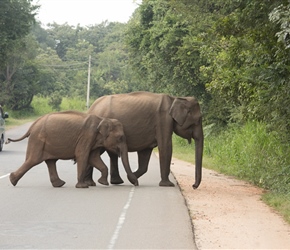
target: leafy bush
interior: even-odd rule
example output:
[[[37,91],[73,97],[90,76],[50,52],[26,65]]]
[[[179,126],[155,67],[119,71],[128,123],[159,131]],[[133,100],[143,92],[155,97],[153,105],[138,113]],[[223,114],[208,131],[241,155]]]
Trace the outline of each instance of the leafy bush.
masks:
[[[205,139],[204,154],[207,162],[212,162],[209,167],[226,174],[238,177],[258,186],[277,193],[290,193],[290,149],[288,144],[281,143],[280,139],[280,135],[274,132],[268,132],[265,124],[256,122],[249,122],[243,126],[232,125],[230,128],[222,132],[218,135],[209,134]],[[194,143],[190,147],[186,145],[186,141],[179,137],[173,136],[174,152],[177,157],[190,161],[194,160]]]
[[[268,132],[265,124],[256,122],[249,122],[240,128],[236,125],[223,132],[216,137],[210,137],[206,140],[205,147],[205,154],[213,159],[219,171],[224,172],[222,173],[233,175],[239,178],[244,179],[258,186],[272,191],[284,193],[290,192],[290,150],[287,144],[282,144],[277,133],[273,132]]]
[[[53,112],[53,110],[51,106],[49,105],[48,98],[46,98],[39,96],[34,96],[33,100],[31,104],[32,108],[33,108],[33,112],[34,114],[39,116],[42,115],[52,112]]]
[[[228,175],[231,175],[249,182],[270,191],[261,196],[263,200],[282,214],[286,221],[290,222],[290,148],[288,143],[281,142],[281,135],[274,132],[268,132],[266,124],[255,122],[249,122],[243,126],[232,125],[226,130],[217,134],[213,132],[213,125],[204,127],[205,140],[204,151],[204,167],[210,168]],[[193,162],[194,158],[194,143],[188,147],[186,140],[174,135],[173,138],[173,144],[174,156],[185,161]]]
[[[9,112],[9,119],[6,120],[6,124],[7,128],[12,128],[10,127],[21,125],[21,124],[33,121],[37,119],[37,117],[56,111],[49,105],[49,98],[47,97],[43,97],[38,95],[34,97],[30,107],[26,109],[19,111],[17,111],[9,109],[4,110]],[[72,98],[64,97],[62,102],[60,106],[60,110],[64,111],[67,110],[72,110],[85,111],[86,109],[85,105],[86,101],[79,98]]]
[[[84,99],[73,97],[75,98],[69,98],[65,97],[67,98],[63,98],[61,105],[61,110],[72,110],[85,111],[86,109],[86,101]]]
[[[46,114],[52,112],[54,112],[54,108],[49,104],[49,100],[50,99],[39,96],[35,96],[33,99],[32,103],[33,113],[38,116]],[[59,109],[62,111],[68,110],[72,110],[85,111],[86,109],[86,101],[79,98],[73,98],[63,97]]]
[[[62,102],[62,96],[59,94],[61,93],[55,92],[49,97],[48,104],[51,106],[53,110],[60,111],[60,106]]]

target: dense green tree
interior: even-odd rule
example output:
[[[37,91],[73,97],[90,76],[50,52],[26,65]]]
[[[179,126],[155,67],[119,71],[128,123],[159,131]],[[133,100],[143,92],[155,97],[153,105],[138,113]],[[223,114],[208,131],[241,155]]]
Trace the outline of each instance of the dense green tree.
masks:
[[[160,1],[148,0],[143,2],[128,24],[127,39],[132,64],[139,75],[143,88],[159,92],[166,92],[178,95],[194,95],[200,99],[204,98],[206,94],[205,87],[200,76],[199,67],[204,64],[203,59],[200,55],[200,49],[202,45],[199,32],[204,28],[202,22],[197,22],[197,18],[192,18],[196,12],[193,7],[189,17],[182,11],[187,7],[184,3],[161,0]]]
[[[68,49],[76,46],[79,40],[79,33],[83,28],[79,26],[75,27],[75,26],[68,25],[67,23],[60,25],[54,22],[55,23],[49,24],[48,23],[48,27],[47,31],[49,35],[48,38],[53,40],[55,44],[55,49],[58,55],[63,61],[67,61],[66,54]]]
[[[289,2],[285,0],[274,1],[266,0],[225,1],[204,0],[194,1],[182,0],[178,1],[152,0],[144,0],[129,22],[126,40],[128,45],[130,62],[138,74],[140,82],[140,88],[160,92],[166,92],[179,95],[196,95],[202,102],[205,115],[205,120],[209,123],[226,124],[230,122],[244,123],[248,120],[265,121],[273,130],[289,132],[290,109],[289,87],[289,54],[288,50],[289,34]]]
[[[39,84],[40,88],[38,94],[40,94],[44,96],[48,96],[52,94],[52,93],[56,91],[60,91],[62,95],[63,94],[64,94],[62,90],[64,88],[62,83],[61,83],[63,78],[65,78],[65,74],[61,71],[61,67],[62,69],[64,63],[58,56],[55,50],[54,50],[49,47],[45,49],[39,48],[37,52],[38,56],[34,59],[38,67],[39,73]]]
[[[44,50],[48,48],[55,49],[56,43],[56,42],[53,37],[49,34],[48,30],[47,30],[41,26],[41,23],[37,22],[33,25],[32,30],[33,31],[31,31],[35,38],[38,42],[40,47]]]
[[[37,58],[41,72],[41,93],[46,96],[56,91],[61,92],[62,95],[69,96],[76,96],[85,97],[87,89],[88,65],[88,59],[91,55],[91,94],[92,98],[96,98],[102,95],[106,94],[122,92],[127,92],[133,89],[132,71],[128,65],[128,54],[123,42],[124,32],[126,25],[121,23],[112,23],[104,22],[98,25],[85,27],[53,24],[51,24],[45,29],[38,26],[34,28],[33,33],[37,40],[41,48],[38,52]],[[62,41],[62,47],[59,47],[60,41]]]
[[[39,6],[33,5],[31,0],[1,0],[0,5],[0,35],[1,39],[0,40],[0,65],[1,69],[5,65],[8,55],[10,49],[13,50],[12,45],[13,47],[13,42],[24,37],[29,34],[31,25],[35,22],[35,18],[36,12]]]
[[[276,35],[278,37],[278,41],[282,42],[284,43],[286,48],[290,48],[290,5],[289,0],[287,4],[285,1],[284,5],[282,2],[278,7],[275,7],[272,11],[269,16],[270,20],[271,21],[280,25],[280,31],[277,32]]]
[[[2,103],[6,105],[10,108],[17,110],[28,107],[32,100],[34,94],[38,93],[39,89],[38,84],[39,72],[35,60],[37,43],[31,35],[25,37],[11,42],[11,47],[7,53],[7,58],[2,73],[0,77],[0,96]]]
[[[34,17],[38,8],[38,6],[32,4],[32,0],[4,0],[0,2],[0,85],[0,94],[1,104],[15,109],[19,109],[25,107],[30,104],[32,94],[37,89],[35,85],[38,77],[37,70],[33,62],[35,55],[34,50],[31,50],[31,46],[36,46],[35,42],[32,36],[28,36],[31,26],[35,21]],[[29,77],[30,73],[33,73],[32,77]]]
[[[55,95],[56,92],[63,96],[76,96],[80,95],[84,96],[85,90],[85,84],[87,77],[88,61],[88,57],[94,50],[93,46],[83,39],[80,38],[79,33],[83,28],[79,26],[75,27],[67,24],[59,25],[54,23],[49,25],[46,29],[36,26],[33,31],[34,34],[40,45],[41,49],[39,49],[37,59],[39,67],[41,70],[41,76],[40,80],[41,90],[40,94],[46,96]]]
[[[208,44],[204,50],[205,57],[208,58],[208,65],[202,68],[204,73],[208,78],[207,88],[213,96],[212,106],[223,112],[219,113],[220,120],[225,121],[244,122],[251,119],[267,122],[273,129],[287,132],[289,129],[289,88],[289,57],[288,52],[282,49],[282,44],[278,42],[275,36],[278,31],[278,25],[270,22],[269,15],[273,9],[277,6],[279,1],[272,2],[272,1],[265,0],[263,1],[245,1],[231,8],[231,12],[221,16],[215,23],[214,27],[209,35],[216,38],[212,44]],[[212,113],[212,117],[217,115]]]
[[[4,51],[10,58],[2,68],[1,89],[10,89],[13,94],[16,81],[25,83],[25,72],[35,72],[32,85],[38,93],[48,96],[56,92],[66,96],[80,96],[85,98],[87,89],[88,59],[91,55],[91,97],[96,98],[105,94],[145,90],[157,92],[164,92],[175,95],[195,95],[202,103],[206,123],[225,124],[232,122],[244,123],[248,120],[264,121],[273,129],[285,132],[289,131],[290,106],[289,93],[289,15],[289,2],[285,0],[246,0],[242,1],[220,0],[143,0],[127,24],[104,22],[100,24],[85,27],[68,25],[50,24],[44,28],[37,24],[33,27],[32,36],[28,39],[10,36],[11,49]],[[4,0],[5,7],[8,2],[20,4],[20,1]],[[33,37],[38,41],[33,45]],[[33,51],[28,48],[39,48]]]

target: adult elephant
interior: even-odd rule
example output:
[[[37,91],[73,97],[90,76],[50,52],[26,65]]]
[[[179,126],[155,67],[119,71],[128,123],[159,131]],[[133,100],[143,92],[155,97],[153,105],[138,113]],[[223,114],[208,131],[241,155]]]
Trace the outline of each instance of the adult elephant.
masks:
[[[161,176],[160,186],[175,186],[169,179],[171,159],[172,157],[172,136],[173,132],[183,138],[187,139],[190,144],[192,137],[195,141],[195,163],[196,167],[195,176],[195,182],[192,188],[197,188],[200,184],[202,176],[202,165],[203,143],[204,139],[203,135],[202,120],[199,102],[193,97],[174,97],[164,94],[159,94],[147,92],[134,92],[127,94],[119,94],[100,97],[94,102],[88,111],[88,113],[97,115],[102,117],[118,119],[123,125],[128,147],[128,152],[137,151],[138,155],[138,169],[134,174],[138,178],[147,172],[149,160],[154,147],[158,146]],[[111,162],[111,184],[120,184],[124,182],[120,177],[118,169],[117,155],[110,154]],[[92,168],[91,173],[87,173],[90,179],[92,175]]]

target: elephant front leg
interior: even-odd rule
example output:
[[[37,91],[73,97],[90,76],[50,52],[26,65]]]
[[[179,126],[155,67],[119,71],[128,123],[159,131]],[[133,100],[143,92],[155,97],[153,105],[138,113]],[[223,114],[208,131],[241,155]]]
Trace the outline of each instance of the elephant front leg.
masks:
[[[108,153],[110,157],[110,166],[111,184],[120,184],[124,183],[124,182],[120,176],[118,166],[118,156],[116,154],[108,152]]]
[[[88,188],[89,186],[86,182],[85,180],[86,172],[88,165],[88,155],[86,158],[86,155],[81,156],[83,157],[76,157],[77,161],[77,169],[78,181],[75,187],[78,188]]]
[[[89,165],[87,168],[85,175],[85,183],[89,186],[96,186],[96,184],[94,180],[93,179],[93,166]]]
[[[159,157],[161,176],[161,180],[159,184],[159,186],[174,186],[176,185],[169,180],[170,168],[172,153],[172,143],[168,143],[166,146],[162,147],[158,146],[159,152]]]
[[[50,179],[51,182],[53,187],[62,187],[65,183],[65,181],[61,180],[58,175],[56,167],[56,161],[58,160],[48,160],[44,161],[46,162],[48,168]]]

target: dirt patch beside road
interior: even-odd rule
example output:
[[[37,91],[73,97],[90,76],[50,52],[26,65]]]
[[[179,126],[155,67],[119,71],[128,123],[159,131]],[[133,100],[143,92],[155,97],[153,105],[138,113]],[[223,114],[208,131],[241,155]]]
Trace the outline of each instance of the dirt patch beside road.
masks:
[[[199,249],[290,249],[290,226],[276,213],[269,207],[261,201],[261,195],[263,190],[250,185],[246,182],[237,180],[207,169],[203,169],[203,179],[200,187],[196,190],[191,189],[195,179],[195,168],[192,164],[175,159],[172,159],[171,170],[177,181],[188,206],[193,223],[196,243]]]

